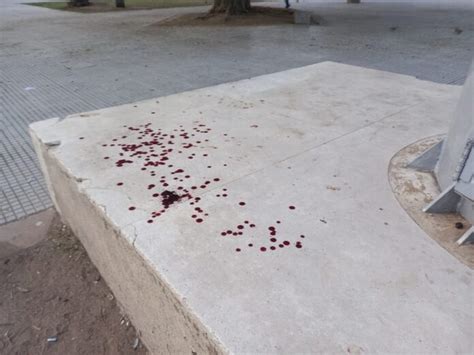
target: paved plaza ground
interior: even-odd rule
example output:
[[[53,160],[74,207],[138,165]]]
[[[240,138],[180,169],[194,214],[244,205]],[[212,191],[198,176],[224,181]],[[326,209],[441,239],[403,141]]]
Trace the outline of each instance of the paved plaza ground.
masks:
[[[158,21],[177,14],[200,11],[206,8],[184,8],[89,14],[82,14],[46,9],[22,4],[20,0],[4,0],[0,5],[0,84],[1,88],[0,131],[0,225],[13,221],[52,206],[38,168],[27,131],[28,124],[42,119],[111,106],[284,70],[328,60],[411,75],[427,80],[458,85],[463,83],[472,55],[474,33],[473,10],[465,5],[431,5],[427,2],[394,4],[370,3],[351,5],[335,1],[326,3],[312,2],[296,2],[293,7],[310,10],[323,18],[321,26],[279,26],[216,28],[164,27],[155,26]]]

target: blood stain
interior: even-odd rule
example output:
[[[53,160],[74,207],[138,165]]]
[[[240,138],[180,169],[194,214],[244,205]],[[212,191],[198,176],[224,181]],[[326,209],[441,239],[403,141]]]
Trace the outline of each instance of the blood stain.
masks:
[[[244,202],[239,202],[239,205],[242,206],[246,205],[246,203]]]
[[[166,208],[172,204],[180,200],[182,196],[179,195],[175,192],[166,190],[161,193],[162,199],[163,197],[162,202],[163,206]]]
[[[260,250],[261,252],[265,252],[267,250],[266,247],[261,247]]]
[[[131,211],[135,210],[137,208],[133,206],[130,206],[129,209]]]
[[[291,206],[293,205],[289,206],[290,211],[291,210],[294,210],[295,208],[295,206]]]

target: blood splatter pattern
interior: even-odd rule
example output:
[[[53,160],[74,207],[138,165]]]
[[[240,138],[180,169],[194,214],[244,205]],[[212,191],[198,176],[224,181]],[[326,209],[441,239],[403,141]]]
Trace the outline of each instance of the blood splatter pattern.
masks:
[[[149,175],[151,180],[143,188],[149,192],[150,199],[156,200],[157,209],[151,212],[146,222],[151,224],[170,209],[174,205],[180,203],[186,203],[193,208],[189,218],[199,225],[204,224],[210,215],[199,205],[202,198],[196,195],[221,181],[221,177],[210,175],[198,182],[179,163],[186,160],[196,160],[196,164],[202,164],[211,172],[213,166],[205,164],[210,152],[202,150],[210,145],[208,137],[212,129],[202,122],[195,121],[189,131],[182,124],[173,129],[166,131],[160,128],[154,129],[151,122],[136,126],[123,125],[124,132],[110,142],[101,144],[104,150],[103,159],[107,161],[111,161],[116,168],[138,165],[140,170]],[[286,239],[279,236],[279,232],[276,225],[282,225],[282,220],[275,220],[275,225],[260,226],[254,221],[248,219],[229,227],[219,233],[221,237],[230,238],[241,241],[242,245],[234,249],[236,253],[242,253],[245,248],[262,253],[293,247],[299,249],[303,247],[301,240],[306,236],[300,235],[298,240],[293,243]],[[215,188],[214,196],[220,198],[226,198],[235,197],[225,188]],[[240,210],[248,208],[247,201],[236,200],[235,205]],[[116,186],[120,188],[127,185],[125,181],[117,181]],[[131,214],[138,209],[134,206],[127,206]],[[292,211],[297,208],[293,205],[287,207]],[[229,164],[223,163],[224,168]]]

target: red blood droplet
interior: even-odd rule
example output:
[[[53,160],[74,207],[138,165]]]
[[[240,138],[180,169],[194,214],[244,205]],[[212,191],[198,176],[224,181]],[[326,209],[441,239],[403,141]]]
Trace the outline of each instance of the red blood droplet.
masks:
[[[266,247],[261,247],[260,250],[261,252],[265,252],[267,250]]]
[[[137,208],[133,206],[130,206],[129,209],[131,211],[135,210]]]
[[[196,221],[198,223],[202,223],[203,221],[203,219],[201,218],[197,218]]]
[[[238,225],[237,228],[240,229],[244,229],[244,226],[242,225]]]
[[[249,246],[247,247],[253,247],[253,244],[251,243],[247,245]]]
[[[240,248],[236,248],[236,252],[240,252],[242,250]]]
[[[295,208],[295,206],[289,206],[289,209],[294,210]]]
[[[305,236],[304,235],[300,235],[300,238],[305,238]]]
[[[283,241],[283,244],[286,246],[290,245],[290,242],[288,241]]]
[[[277,248],[275,246],[271,246],[270,248],[271,250],[275,250]]]
[[[272,242],[276,242],[278,240],[275,238],[270,238],[271,243]]]
[[[240,207],[241,206],[243,206],[247,203],[243,202],[239,202]]]
[[[118,181],[117,186],[122,186],[123,184],[123,182],[119,182]]]

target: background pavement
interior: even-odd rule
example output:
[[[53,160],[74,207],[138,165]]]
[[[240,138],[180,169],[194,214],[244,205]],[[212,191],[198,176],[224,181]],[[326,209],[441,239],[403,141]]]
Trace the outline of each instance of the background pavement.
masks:
[[[323,18],[322,26],[279,26],[216,28],[159,27],[154,24],[160,20],[180,13],[195,12],[206,8],[183,8],[88,14],[65,12],[24,5],[18,0],[2,0],[0,8],[0,225],[48,208],[51,204],[39,170],[27,130],[28,124],[40,120],[170,94],[306,65],[328,60],[411,75],[436,82],[462,85],[473,55],[474,42],[473,5],[468,2],[403,2],[398,4],[379,2],[350,5],[340,2],[323,3],[307,1],[293,4],[295,8],[309,9]]]

